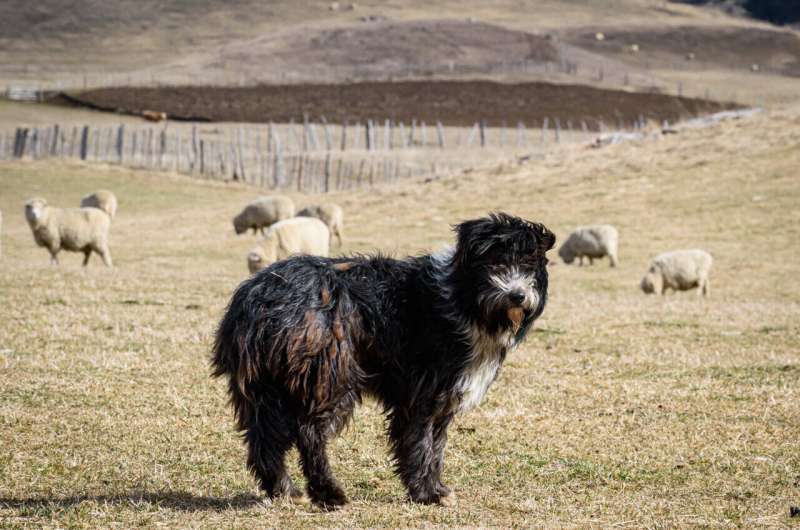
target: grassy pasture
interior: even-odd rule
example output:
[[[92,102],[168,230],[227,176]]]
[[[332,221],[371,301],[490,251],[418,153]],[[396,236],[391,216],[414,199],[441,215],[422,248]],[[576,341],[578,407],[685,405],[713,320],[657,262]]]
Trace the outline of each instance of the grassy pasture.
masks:
[[[449,224],[498,208],[547,223],[562,239],[577,223],[616,223],[621,233],[620,268],[551,266],[551,302],[531,339],[511,356],[482,406],[458,419],[451,431],[445,477],[460,499],[456,509],[408,504],[389,460],[379,410],[368,402],[330,450],[334,467],[352,502],[345,510],[326,514],[304,506],[263,502],[244,468],[244,450],[233,428],[222,382],[208,379],[209,339],[232,289],[247,274],[243,256],[256,240],[233,235],[230,219],[255,190],[110,167],[26,162],[0,164],[0,207],[4,215],[0,281],[0,527],[250,527],[545,526],[549,527],[790,526],[789,505],[800,505],[800,287],[798,283],[800,109],[794,108],[638,144],[625,143],[593,151],[567,145],[525,165],[329,196],[294,196],[298,204],[333,199],[346,209],[346,252],[380,249],[400,255],[437,248],[450,241]],[[76,205],[83,194],[98,187],[112,188],[121,199],[110,242],[116,269],[105,270],[97,257],[82,271],[79,255],[63,255],[60,269],[49,266],[46,251],[35,247],[21,211],[24,199],[40,194],[56,205]],[[701,246],[715,255],[711,299],[699,301],[693,292],[659,298],[643,296],[636,287],[649,259],[661,250]]]

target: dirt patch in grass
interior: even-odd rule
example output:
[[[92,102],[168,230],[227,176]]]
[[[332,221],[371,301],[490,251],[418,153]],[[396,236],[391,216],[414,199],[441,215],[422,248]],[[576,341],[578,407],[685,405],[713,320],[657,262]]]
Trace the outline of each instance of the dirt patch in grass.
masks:
[[[601,120],[610,125],[622,121],[629,124],[642,116],[649,119],[675,121],[681,118],[732,108],[736,105],[653,93],[643,93],[598,89],[586,86],[543,83],[524,83],[512,84],[483,81],[419,81],[415,82],[369,82],[344,85],[298,85],[239,87],[110,88],[93,90],[70,95],[70,102],[107,110],[138,114],[145,110],[165,111],[170,117],[202,119],[214,121],[277,122],[300,121],[306,113],[312,117],[324,116],[330,121],[358,121],[390,119],[409,123],[413,120],[432,122],[439,120],[448,125],[470,126],[483,118],[492,125],[508,124],[514,126],[519,121],[533,125],[549,118],[552,128],[557,117],[565,128],[568,121],[577,128],[582,120],[595,129]]]

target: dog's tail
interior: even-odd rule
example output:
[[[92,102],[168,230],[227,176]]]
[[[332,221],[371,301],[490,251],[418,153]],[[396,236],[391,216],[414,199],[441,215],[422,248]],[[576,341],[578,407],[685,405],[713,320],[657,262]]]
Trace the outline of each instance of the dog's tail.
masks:
[[[330,266],[304,258],[294,258],[275,269],[272,274],[259,274],[247,280],[237,289],[218,328],[213,349],[212,365],[214,376],[228,375],[229,390],[238,414],[245,401],[252,401],[255,394],[263,393],[265,382],[287,393],[309,414],[336,413],[337,408],[356,399],[365,377],[356,360],[356,349],[364,338],[363,324],[357,308],[345,285]]]

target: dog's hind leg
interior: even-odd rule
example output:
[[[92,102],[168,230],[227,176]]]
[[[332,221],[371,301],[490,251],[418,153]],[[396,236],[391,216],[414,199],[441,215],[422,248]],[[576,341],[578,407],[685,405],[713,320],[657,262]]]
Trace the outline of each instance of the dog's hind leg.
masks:
[[[289,497],[297,499],[302,498],[302,492],[294,485],[285,468],[285,456],[296,440],[297,431],[286,408],[279,399],[266,399],[262,398],[249,416],[241,423],[248,451],[247,465],[261,487],[270,498]]]
[[[328,437],[335,429],[330,421],[309,419],[300,424],[298,430],[298,444],[303,472],[307,480],[307,489],[309,496],[313,502],[324,509],[333,510],[347,503],[346,494],[333,476],[326,452],[327,441]]]

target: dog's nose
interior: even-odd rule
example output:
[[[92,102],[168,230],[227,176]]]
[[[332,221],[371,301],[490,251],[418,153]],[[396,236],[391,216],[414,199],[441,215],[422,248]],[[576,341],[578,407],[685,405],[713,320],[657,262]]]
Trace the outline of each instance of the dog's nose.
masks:
[[[520,290],[515,290],[510,293],[509,298],[513,304],[522,304],[525,300],[526,296],[524,292]]]

